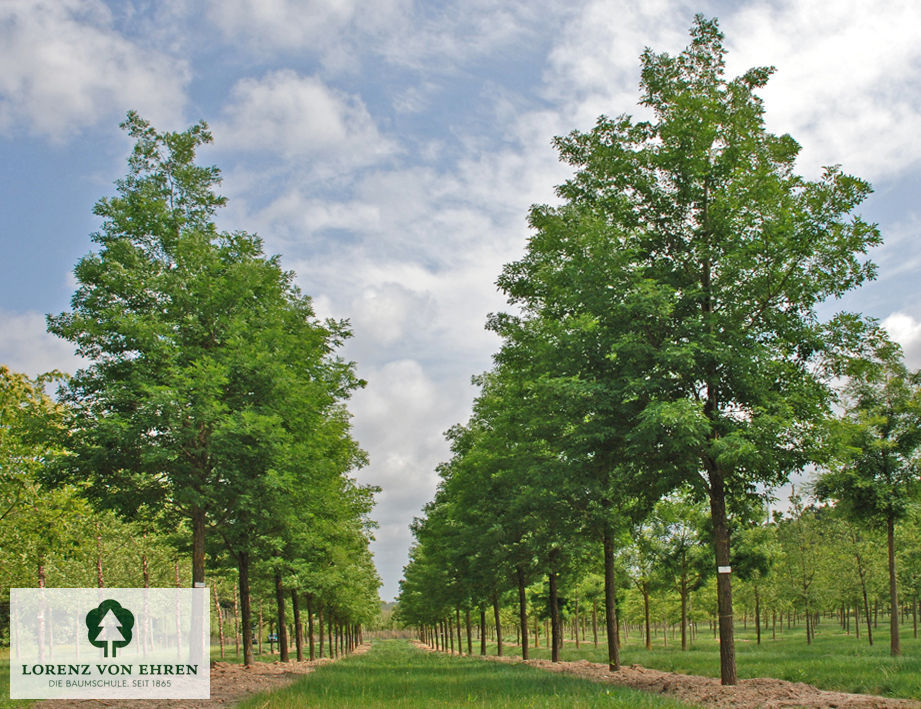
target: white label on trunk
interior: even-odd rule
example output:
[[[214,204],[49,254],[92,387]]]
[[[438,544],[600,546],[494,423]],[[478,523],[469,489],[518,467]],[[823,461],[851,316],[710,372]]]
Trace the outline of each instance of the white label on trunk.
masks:
[[[729,566],[718,566],[718,573],[723,574],[727,574],[731,573],[731,567]]]

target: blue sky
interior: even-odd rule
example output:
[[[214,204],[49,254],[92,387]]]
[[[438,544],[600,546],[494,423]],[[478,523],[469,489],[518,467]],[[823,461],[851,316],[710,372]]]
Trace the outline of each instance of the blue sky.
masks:
[[[92,206],[124,172],[129,141],[116,126],[132,108],[161,129],[179,130],[202,118],[211,125],[216,142],[201,157],[222,167],[229,205],[219,216],[220,227],[258,232],[324,314],[351,319],[356,334],[345,350],[370,384],[351,401],[357,436],[372,458],[358,478],[383,487],[374,516],[381,524],[374,547],[385,599],[394,595],[410,541],[408,524],[434,492],[436,464],[448,456],[442,433],[470,413],[470,376],[487,368],[498,342],[482,328],[487,314],[504,306],[494,284],[502,264],[522,254],[529,204],[554,200],[553,187],[567,177],[550,144],[552,136],[591,127],[598,114],[636,113],[639,55],[645,46],[672,53],[684,48],[694,12],[719,17],[729,49],[728,70],[735,75],[754,65],[775,65],[778,71],[764,92],[769,129],[792,134],[804,147],[797,167],[809,177],[831,163],[872,181],[876,191],[861,213],[880,224],[886,243],[873,254],[880,278],[822,313],[843,307],[876,316],[904,344],[910,365],[921,367],[921,323],[918,189],[921,185],[921,49],[916,36],[921,10],[916,3],[840,1],[718,2],[580,0],[565,3],[551,0],[375,0],[5,0],[0,3],[0,195],[0,362],[29,373],[77,366],[69,347],[44,333],[44,314],[65,309],[74,286],[71,269],[91,248]]]

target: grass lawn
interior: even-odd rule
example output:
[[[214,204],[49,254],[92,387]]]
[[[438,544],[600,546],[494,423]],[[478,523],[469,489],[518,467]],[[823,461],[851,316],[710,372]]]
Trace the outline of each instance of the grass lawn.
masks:
[[[803,627],[777,632],[777,639],[772,641],[770,630],[762,635],[762,644],[758,646],[751,624],[747,630],[739,624],[736,629],[736,657],[739,678],[769,677],[811,684],[821,689],[917,699],[921,701],[921,639],[913,639],[911,624],[902,626],[900,634],[902,657],[890,657],[888,619],[881,616],[873,634],[874,646],[868,646],[863,627],[859,641],[853,634],[846,635],[835,621],[825,620],[818,626],[817,636],[811,645],[807,645]],[[676,642],[669,636],[668,646],[664,648],[661,633],[653,639],[653,650],[645,650],[640,632],[632,630],[622,647],[621,660],[624,665],[637,664],[656,669],[691,674],[719,677],[719,645],[704,625],[688,652],[680,651],[680,635]],[[577,651],[574,641],[566,639],[561,657],[563,661],[585,659],[595,662],[607,663],[607,650],[601,637],[597,651],[592,645],[590,628],[585,642]],[[530,657],[550,659],[542,633],[540,649],[530,648]],[[520,655],[520,649],[515,645],[503,647],[505,655]],[[496,654],[496,644],[489,644],[487,653]]]
[[[239,706],[250,709],[315,707],[403,709],[437,707],[489,707],[513,709],[537,707],[569,708],[618,707],[626,708],[683,707],[689,706],[657,695],[602,685],[525,666],[488,663],[472,658],[450,657],[440,653],[430,653],[417,649],[404,640],[380,640],[374,642],[371,651],[322,667],[285,689],[252,698]]]

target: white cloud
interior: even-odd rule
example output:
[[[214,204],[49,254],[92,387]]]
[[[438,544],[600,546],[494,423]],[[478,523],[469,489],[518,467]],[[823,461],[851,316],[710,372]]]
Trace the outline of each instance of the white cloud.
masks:
[[[717,14],[727,42],[727,73],[737,75],[754,66],[773,65],[778,69],[763,92],[770,131],[792,134],[803,146],[798,168],[808,175],[817,175],[822,165],[841,163],[850,172],[877,180],[900,174],[921,159],[921,83],[916,68],[921,59],[916,29],[921,23],[921,5],[913,3],[867,3],[856,0],[827,0],[805,3],[794,0],[740,4]],[[700,6],[680,0],[661,0],[640,4],[617,0],[589,0],[563,29],[549,56],[545,93],[582,130],[589,128],[598,115],[645,114],[638,106],[639,55],[647,45],[657,52],[679,53],[688,43],[688,30]]]
[[[80,367],[86,365],[85,360],[74,355],[74,345],[47,333],[44,315],[33,312],[18,313],[0,310],[0,363],[7,365],[10,369],[33,376],[56,369],[66,373],[73,373]]]
[[[317,77],[300,75],[290,70],[277,70],[260,79],[244,78],[233,87],[223,120],[214,126],[214,132],[221,150],[262,151],[294,161],[315,157],[328,163],[353,167],[374,163],[396,151],[395,143],[381,135],[361,98],[332,89]]]
[[[184,90],[189,78],[186,64],[149,47],[142,47],[126,39],[114,29],[110,11],[100,0],[8,0],[0,4],[0,63],[4,68],[0,75],[0,131],[7,133],[22,131],[61,139],[112,114],[123,115],[130,109],[136,109],[158,126],[180,121],[185,99]]]
[[[777,4],[755,3],[727,17],[723,25],[731,50],[729,69],[737,74],[752,65],[774,65],[778,69],[764,93],[769,128],[777,132],[788,132],[804,146],[799,165],[803,171],[813,175],[821,165],[842,163],[847,170],[876,180],[897,175],[921,159],[921,83],[916,70],[921,57],[916,29],[921,23],[921,6],[915,3],[868,3],[857,0],[833,0],[805,3],[789,0]]]
[[[355,414],[355,435],[370,455],[371,465],[357,474],[360,483],[380,485],[383,490],[378,496],[374,517],[381,525],[372,548],[376,563],[385,581],[383,596],[387,599],[397,592],[396,586],[410,540],[408,525],[412,518],[432,496],[436,479],[435,466],[448,457],[448,446],[441,433],[464,415],[470,399],[461,388],[435,381],[417,360],[403,359],[377,366],[361,367],[359,373],[369,381],[368,386],[354,395],[350,408]]]
[[[897,311],[882,321],[882,325],[889,333],[892,338],[902,346],[906,364],[911,369],[921,369],[921,322],[913,317]]]
[[[228,37],[242,41],[254,54],[265,55],[294,51],[301,53],[307,51],[319,54],[326,67],[333,69],[356,69],[359,55],[369,49],[368,44],[384,41],[404,22],[409,8],[409,0],[377,0],[373,3],[362,3],[357,0],[264,0],[255,3],[250,0],[210,0],[208,11],[209,19]]]

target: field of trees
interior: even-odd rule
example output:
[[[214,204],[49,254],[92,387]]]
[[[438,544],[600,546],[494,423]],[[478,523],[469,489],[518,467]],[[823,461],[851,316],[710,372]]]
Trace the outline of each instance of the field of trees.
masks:
[[[458,654],[604,660],[613,672],[632,662],[716,676],[727,686],[755,674],[826,683],[829,688],[921,697],[916,681],[921,571],[921,373],[908,370],[901,350],[874,319],[855,312],[820,318],[821,307],[877,275],[866,253],[883,239],[857,212],[871,185],[833,165],[814,181],[796,174],[797,141],[766,131],[761,98],[770,67],[726,78],[724,42],[716,21],[697,16],[688,47],[678,55],[643,53],[640,103],[647,119],[601,116],[593,129],[557,138],[555,147],[574,175],[557,188],[558,204],[531,207],[528,248],[498,278],[510,308],[487,322],[503,341],[490,370],[473,378],[479,389],[470,418],[447,431],[452,457],[440,466],[437,494],[411,526],[415,539],[395,610],[381,614],[378,577],[370,551],[374,487],[360,485],[352,475],[368,459],[350,430],[349,395],[365,384],[338,352],[350,335],[348,321],[322,320],[277,257],[267,257],[257,236],[215,227],[220,171],[196,163],[196,150],[212,139],[205,123],[163,134],[133,112],[122,126],[135,142],[125,177],[94,208],[101,221],[92,252],[77,262],[71,310],[48,317],[48,331],[72,343],[87,365],[70,377],[54,371],[34,378],[0,367],[0,646],[9,644],[9,587],[210,587],[214,656],[253,664],[266,652],[283,661],[343,653],[361,641],[368,626],[412,628],[421,643]],[[356,690],[380,700],[410,692],[388,668],[402,665],[444,679],[448,660],[387,640],[376,658],[354,661],[386,681]],[[546,688],[521,678],[519,693],[572,693],[584,707],[608,700],[565,681]],[[337,669],[314,686],[291,689],[290,704],[332,695]],[[516,680],[501,678],[450,690],[487,693]],[[820,656],[834,654],[837,673],[823,674]],[[792,479],[798,483],[784,500],[771,497]]]
[[[216,641],[233,646],[248,665],[270,636],[285,662],[291,645],[299,657],[316,653],[313,639],[342,647],[355,643],[362,624],[377,618],[379,580],[369,549],[374,488],[360,485],[350,475],[367,457],[351,435],[347,399],[363,383],[336,351],[350,334],[346,322],[319,319],[278,259],[265,257],[258,236],[217,231],[212,216],[225,202],[215,191],[221,173],[195,163],[196,148],[212,139],[204,122],[180,133],[160,133],[133,112],[122,126],[135,141],[127,175],[116,183],[116,195],[101,199],[94,208],[103,225],[92,237],[98,249],[78,261],[72,310],[48,318],[49,331],[71,342],[88,364],[71,377],[54,372],[34,379],[0,366],[0,644],[9,644],[9,587],[155,587],[208,585],[212,595],[212,627]]]
[[[697,17],[687,49],[676,57],[647,50],[642,57],[641,104],[651,118],[601,117],[591,131],[558,138],[555,145],[575,174],[557,189],[560,205],[535,205],[528,216],[533,231],[522,259],[506,265],[498,282],[512,309],[492,316],[487,326],[503,338],[493,369],[474,378],[480,389],[471,418],[447,432],[454,456],[440,467],[437,494],[413,525],[415,543],[400,591],[398,616],[420,628],[420,639],[440,648],[469,645],[471,623],[492,626],[500,655],[511,632],[523,658],[541,645],[558,661],[565,632],[589,626],[589,643],[605,638],[609,667],[617,671],[622,661],[620,643],[632,636],[649,648],[659,639],[687,650],[706,638],[717,639],[722,684],[737,683],[736,640],[739,629],[755,628],[755,644],[798,627],[806,645],[832,624],[859,643],[878,643],[882,619],[891,656],[900,656],[901,618],[917,634],[921,518],[918,511],[921,375],[906,368],[900,350],[874,320],[852,312],[822,320],[817,307],[876,276],[866,252],[882,240],[877,228],[855,214],[871,186],[833,166],[814,182],[795,174],[796,141],[766,131],[759,90],[773,70],[757,67],[732,80],[724,75],[724,41],[715,21]],[[795,474],[810,479],[807,487],[768,511],[767,498]]]

